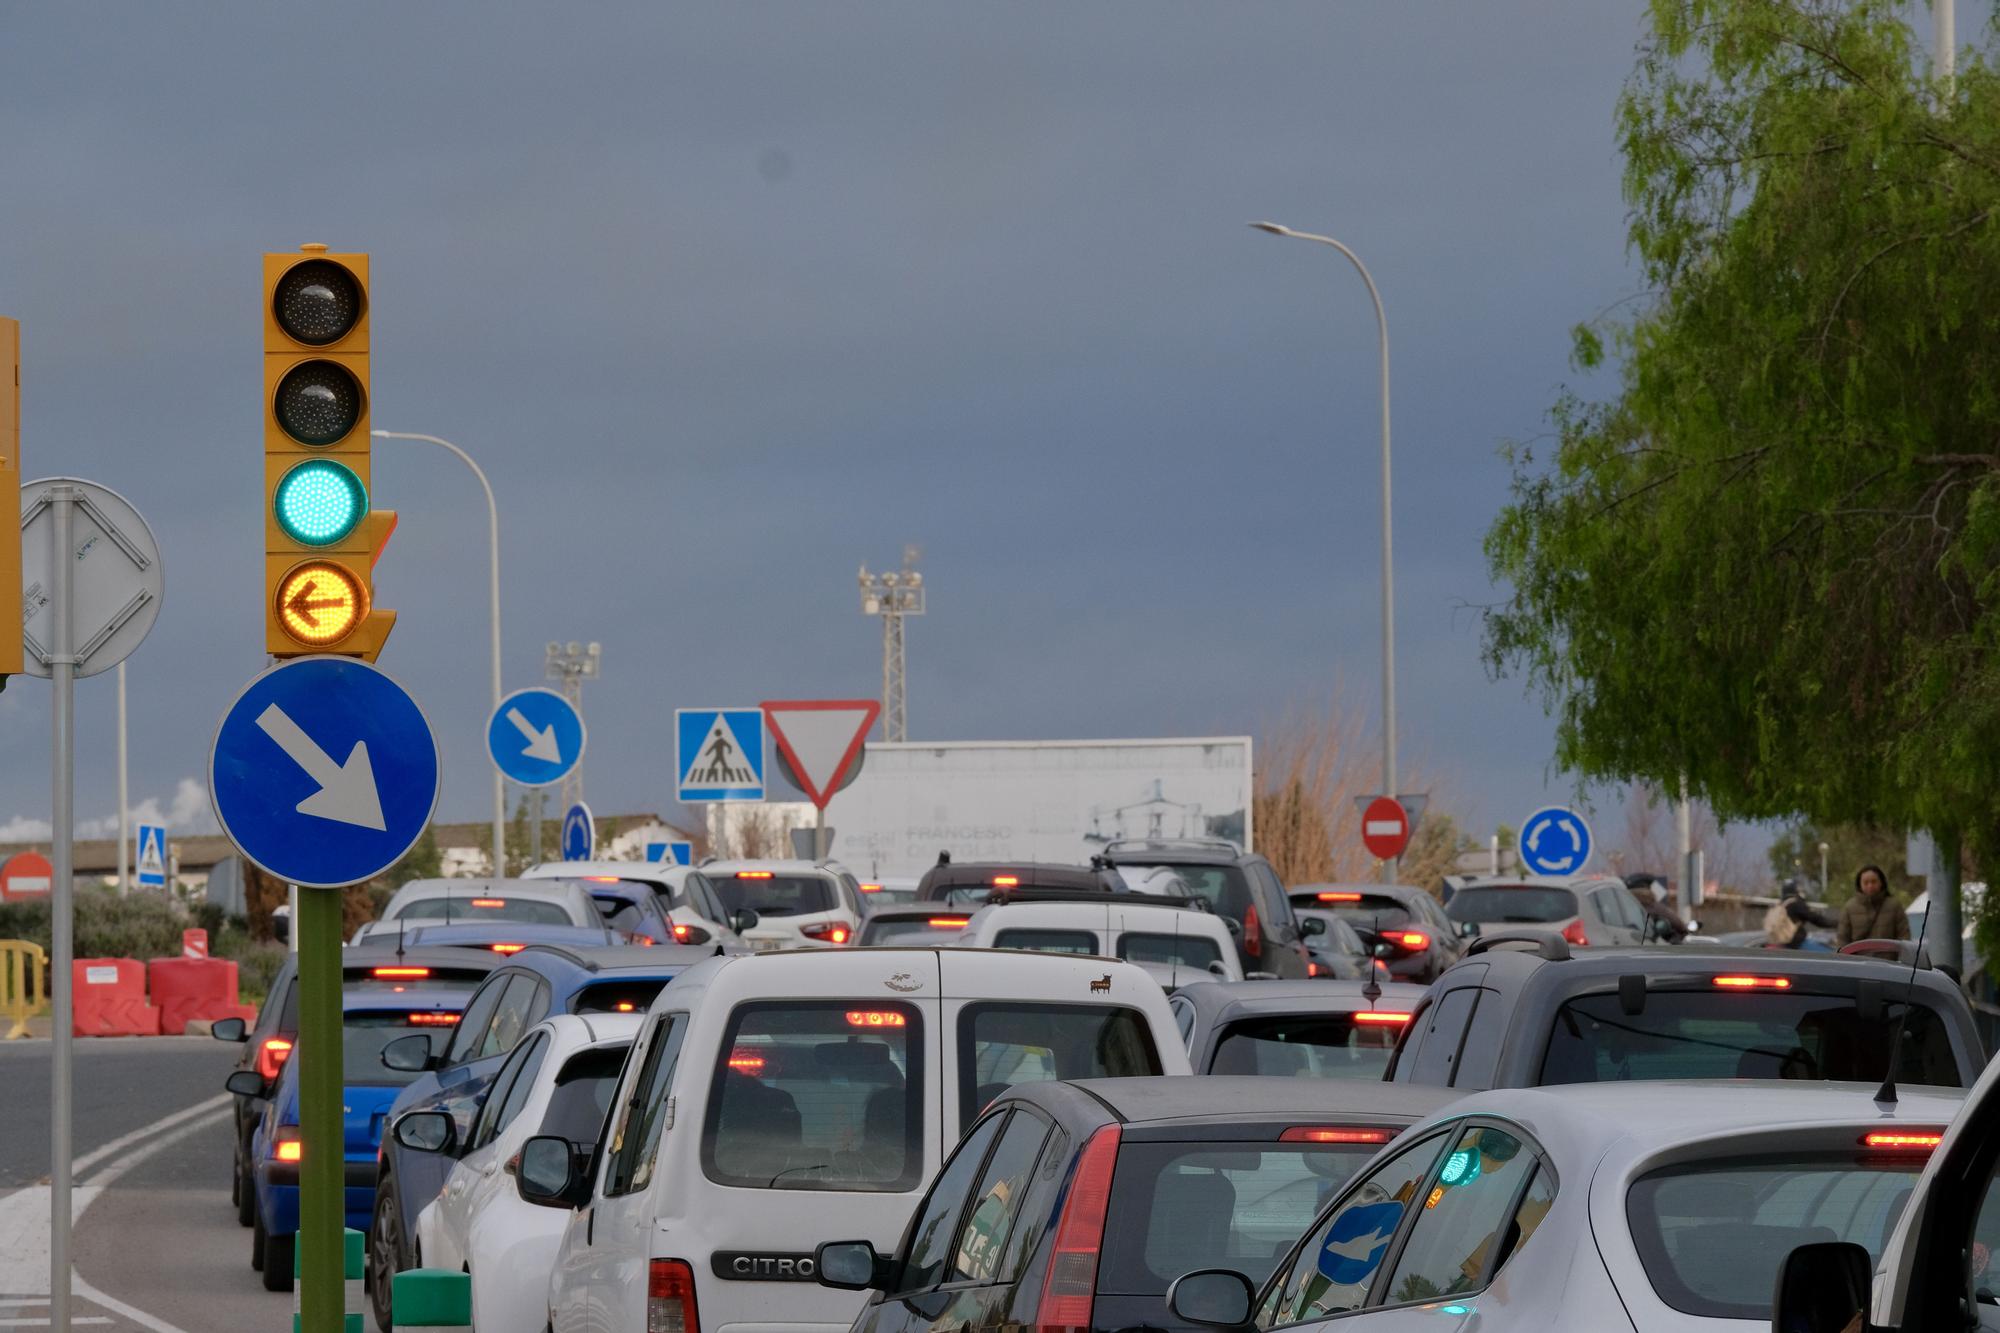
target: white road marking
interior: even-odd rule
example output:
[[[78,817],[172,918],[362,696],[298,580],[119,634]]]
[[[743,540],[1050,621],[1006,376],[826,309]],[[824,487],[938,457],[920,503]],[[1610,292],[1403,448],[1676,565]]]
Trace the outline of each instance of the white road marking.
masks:
[[[224,1092],[212,1098],[174,1113],[133,1132],[113,1140],[74,1160],[72,1170],[73,1177],[79,1177],[96,1165],[127,1147],[169,1129],[182,1122],[226,1105],[234,1095]]]
[[[51,1317],[38,1318],[0,1318],[0,1327],[50,1327]],[[108,1325],[113,1322],[110,1318],[98,1316],[72,1316],[69,1321],[72,1326],[85,1325]]]

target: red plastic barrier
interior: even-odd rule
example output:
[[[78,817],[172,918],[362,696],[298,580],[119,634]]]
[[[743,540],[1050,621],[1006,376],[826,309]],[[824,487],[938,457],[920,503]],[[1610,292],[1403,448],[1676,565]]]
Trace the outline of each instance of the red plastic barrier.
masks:
[[[73,960],[71,982],[74,1010],[73,1033],[78,1036],[151,1036],[160,1034],[159,1011],[147,1002],[145,965],[133,959],[97,958]]]
[[[159,1031],[161,1035],[183,1035],[190,1020],[213,1020],[235,1016],[246,1016],[246,1007],[238,1004],[238,971],[236,962],[222,959],[181,957],[156,959],[147,964],[147,975],[152,1001],[159,1011]],[[254,1019],[255,1009],[248,1009],[247,1018]]]

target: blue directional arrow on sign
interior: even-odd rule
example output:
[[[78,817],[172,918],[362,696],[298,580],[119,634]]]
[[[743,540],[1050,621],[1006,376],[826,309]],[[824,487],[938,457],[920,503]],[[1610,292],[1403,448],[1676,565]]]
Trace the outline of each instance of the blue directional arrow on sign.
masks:
[[[1549,807],[1537,811],[1522,825],[1518,842],[1518,850],[1522,864],[1531,873],[1543,875],[1566,875],[1580,873],[1588,861],[1592,847],[1592,835],[1588,824],[1579,813],[1564,807]]]
[[[550,689],[532,688],[518,691],[504,698],[488,720],[487,743],[492,760],[506,778],[525,786],[548,786],[563,780],[580,762],[587,738],[582,718],[566,698]]]
[[[303,657],[280,664],[254,678],[235,698],[221,721],[210,762],[211,800],[224,831],[245,858],[279,879],[310,887],[337,887],[367,881],[395,863],[414,845],[433,813],[439,787],[440,762],[433,735],[419,706],[399,685],[371,665],[341,657]]]
[[[677,796],[683,802],[742,800],[762,801],[765,794],[765,714],[761,708],[738,709],[680,709],[676,714]]]
[[[594,851],[594,820],[587,804],[577,802],[566,811],[561,831],[561,850],[564,861],[584,861],[592,859]]]

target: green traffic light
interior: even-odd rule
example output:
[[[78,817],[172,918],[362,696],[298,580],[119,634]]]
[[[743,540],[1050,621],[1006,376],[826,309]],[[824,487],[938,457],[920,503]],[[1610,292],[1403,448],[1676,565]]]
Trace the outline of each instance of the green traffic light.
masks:
[[[303,462],[286,473],[277,486],[274,504],[276,521],[289,538],[309,546],[327,546],[348,536],[368,511],[368,499],[365,487],[353,471],[339,463],[325,458]]]

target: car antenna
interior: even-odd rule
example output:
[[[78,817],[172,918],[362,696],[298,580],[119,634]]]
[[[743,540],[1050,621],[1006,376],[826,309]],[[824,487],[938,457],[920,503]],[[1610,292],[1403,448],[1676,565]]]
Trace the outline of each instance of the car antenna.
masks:
[[[1884,1079],[1873,1098],[1879,1106],[1895,1106],[1898,1100],[1895,1078],[1895,1068],[1909,1014],[1914,1005],[1914,994],[1919,963],[1922,954],[1923,940],[1933,911],[1928,905],[1917,938],[1913,943],[1911,964],[1902,1011],[1889,1045]],[[1883,889],[1885,895],[1890,891],[1885,881]]]
[[[399,916],[396,952],[396,956],[399,964],[404,960],[404,935],[405,921]]]
[[[1378,961],[1371,946],[1368,963],[1367,979],[1362,990],[1363,999],[1372,1006],[1378,1001],[1382,993],[1381,987],[1376,974]],[[1370,920],[1379,946],[1381,937],[1378,911]]]

